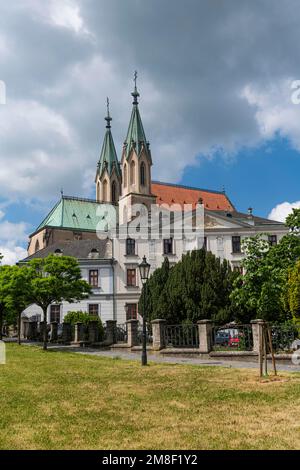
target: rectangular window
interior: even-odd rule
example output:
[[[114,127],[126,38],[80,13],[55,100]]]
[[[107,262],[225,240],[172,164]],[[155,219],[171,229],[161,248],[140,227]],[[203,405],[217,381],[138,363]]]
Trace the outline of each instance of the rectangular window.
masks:
[[[99,316],[99,305],[97,304],[89,304],[88,308],[89,314],[89,315],[94,316]]]
[[[135,287],[136,285],[136,269],[127,269],[127,286]]]
[[[238,273],[242,275],[243,275],[243,267],[239,266],[234,266],[233,269],[233,271]]]
[[[50,322],[55,322],[60,323],[60,312],[61,308],[60,305],[51,305],[50,308]]]
[[[235,253],[241,253],[241,237],[239,236],[233,236],[232,239],[232,252]]]
[[[204,237],[203,244],[203,249],[206,250],[207,250],[207,237]]]
[[[171,238],[169,239],[164,239],[163,244],[164,255],[168,255],[173,254],[173,239]]]
[[[99,285],[99,271],[97,270],[90,270],[89,273],[89,284],[93,287],[98,287]]]
[[[272,246],[278,245],[277,244],[277,235],[269,235],[268,237],[268,241],[271,247]]]
[[[127,239],[126,242],[126,255],[135,255],[135,240],[133,239]]]
[[[136,320],[137,318],[137,304],[127,304],[126,307],[126,320]]]

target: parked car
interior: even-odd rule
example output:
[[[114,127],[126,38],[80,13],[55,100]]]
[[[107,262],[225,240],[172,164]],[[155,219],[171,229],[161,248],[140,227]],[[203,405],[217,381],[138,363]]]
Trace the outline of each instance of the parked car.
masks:
[[[238,335],[234,335],[236,336],[230,337],[229,344],[228,342],[229,346],[229,347],[233,347],[234,348],[239,346],[240,344],[240,337]]]
[[[215,338],[215,345],[224,346],[228,346],[229,343],[231,338],[230,333],[226,331],[220,330],[218,331],[217,332]]]

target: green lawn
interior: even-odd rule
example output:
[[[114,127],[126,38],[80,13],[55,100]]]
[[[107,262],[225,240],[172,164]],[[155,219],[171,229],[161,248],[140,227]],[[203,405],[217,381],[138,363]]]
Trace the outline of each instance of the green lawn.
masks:
[[[276,380],[259,380],[256,371],[162,364],[152,364],[144,369],[136,362],[108,359],[72,354],[65,352],[44,352],[35,347],[8,345],[7,364],[0,367],[0,449],[240,449],[300,449],[300,374],[283,374]]]

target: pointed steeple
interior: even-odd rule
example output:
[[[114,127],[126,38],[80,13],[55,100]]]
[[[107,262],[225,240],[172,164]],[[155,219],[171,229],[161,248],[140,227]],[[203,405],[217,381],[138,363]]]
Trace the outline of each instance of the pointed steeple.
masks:
[[[129,156],[132,148],[134,148],[139,158],[143,149],[151,162],[151,158],[150,145],[146,138],[145,132],[143,126],[138,106],[138,99],[140,95],[137,89],[137,72],[135,72],[134,77],[134,81],[135,85],[134,90],[132,93],[133,99],[133,107],[130,120],[128,129],[127,136],[124,143],[124,153],[127,160]]]
[[[110,115],[109,104],[109,100],[107,97],[107,115],[105,119],[107,123],[106,127],[106,131],[98,164],[97,173],[100,177],[106,168],[110,177],[114,168],[115,168],[117,175],[121,177],[121,173],[113,139],[111,131],[111,123],[112,119]]]

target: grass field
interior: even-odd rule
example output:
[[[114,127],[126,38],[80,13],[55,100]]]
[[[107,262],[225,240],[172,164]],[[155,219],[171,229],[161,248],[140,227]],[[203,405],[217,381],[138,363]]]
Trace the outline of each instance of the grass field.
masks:
[[[7,345],[7,364],[0,367],[0,449],[213,449],[300,449],[300,374],[281,374],[277,380],[259,380],[256,371],[162,364],[152,364],[146,368],[141,368],[140,363],[72,354],[65,352],[44,352],[35,347]]]

